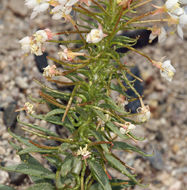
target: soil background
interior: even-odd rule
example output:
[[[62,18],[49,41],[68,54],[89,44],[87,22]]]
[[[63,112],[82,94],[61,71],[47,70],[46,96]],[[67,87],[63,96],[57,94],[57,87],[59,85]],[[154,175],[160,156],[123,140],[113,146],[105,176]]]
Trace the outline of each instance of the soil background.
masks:
[[[124,61],[128,63],[139,67],[144,81],[144,101],[151,106],[152,117],[149,122],[138,127],[136,131],[137,135],[146,137],[143,142],[138,143],[138,146],[150,154],[154,149],[154,156],[149,158],[142,157],[135,153],[131,154],[122,152],[118,153],[125,162],[136,169],[136,173],[141,180],[145,183],[150,184],[147,188],[136,187],[133,189],[140,190],[144,189],[153,190],[185,190],[187,185],[187,114],[187,42],[187,31],[183,41],[175,35],[169,36],[165,43],[146,47],[140,50],[146,53],[154,60],[160,60],[164,55],[167,59],[171,59],[173,65],[176,69],[176,74],[172,82],[168,82],[161,78],[158,69],[153,67],[147,60],[132,52],[127,53]],[[33,81],[33,77],[43,81],[42,74],[38,71],[32,55],[25,57],[22,53],[18,41],[22,38],[33,33],[40,28],[49,28],[53,31],[61,31],[72,27],[68,24],[66,24],[62,21],[52,21],[47,14],[41,14],[35,20],[30,20],[30,12],[24,5],[24,0],[0,0],[0,162],[9,165],[19,163],[19,158],[8,143],[8,141],[12,140],[6,129],[11,125],[18,134],[22,134],[20,126],[15,124],[15,119],[17,115],[12,110],[22,107],[31,93],[34,98],[38,96],[39,86]],[[26,177],[19,174],[10,174],[0,170],[0,184],[10,184],[18,190],[24,190],[32,182]],[[55,52],[56,47],[50,47],[46,50],[51,54]],[[111,175],[121,177],[114,170]],[[41,125],[46,126],[46,122],[36,121]],[[41,111],[46,108],[38,108],[37,112]],[[24,119],[33,122],[29,117]],[[25,117],[24,113],[19,117]]]

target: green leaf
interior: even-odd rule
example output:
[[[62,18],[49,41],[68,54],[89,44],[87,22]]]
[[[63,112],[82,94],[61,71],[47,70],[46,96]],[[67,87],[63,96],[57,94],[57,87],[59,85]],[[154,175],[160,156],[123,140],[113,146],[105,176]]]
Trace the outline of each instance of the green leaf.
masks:
[[[112,143],[114,144],[112,145],[115,145],[111,148],[115,149],[122,150],[130,150],[138,153],[144,156],[152,156],[152,155],[144,153],[140,148],[130,145],[124,142],[117,141]]]
[[[75,156],[73,160],[72,173],[73,173],[77,175],[79,175],[81,171],[82,167],[82,160],[80,158],[76,157]]]
[[[91,132],[95,138],[99,141],[106,141],[106,139],[102,136],[104,135],[100,135],[102,134],[98,132],[93,130],[90,130],[90,134]],[[109,150],[106,144],[101,144],[102,149],[103,147],[104,152],[109,152]]]
[[[24,149],[17,153],[19,154],[19,155],[33,152],[46,153],[47,154],[48,153],[52,153],[57,152],[57,148],[56,150],[52,149],[49,150],[45,149],[39,148],[35,146],[36,147],[29,147]]]
[[[115,111],[125,115],[126,114],[128,113],[126,112],[118,106],[116,104],[113,100],[112,98],[106,97],[105,98],[105,102],[107,103],[101,104],[100,105],[101,107],[111,109]]]
[[[14,188],[6,186],[7,185],[1,185],[0,183],[0,190],[16,190]]]
[[[91,171],[101,186],[102,186],[103,190],[112,190],[109,180],[104,170],[103,169],[102,165],[101,165],[97,162],[96,161],[88,160],[88,164],[90,168]]]
[[[115,125],[111,122],[107,122],[106,124],[108,128],[121,138],[125,140],[129,139],[130,138],[126,135],[121,134],[121,133],[117,126]]]
[[[110,88],[115,91],[119,92],[119,93],[124,95],[128,98],[132,98],[131,97],[127,95],[119,84],[117,84],[111,83],[111,84]]]
[[[64,114],[65,110],[63,109],[55,109],[47,113],[45,117],[46,119],[51,116],[59,114]]]
[[[47,135],[58,137],[59,136],[55,133],[45,128],[35,125],[23,122],[18,119],[18,122],[23,125],[37,130],[43,132]]]
[[[64,160],[62,165],[61,168],[61,176],[64,177],[70,172],[73,166],[73,156],[71,155],[67,155],[69,156],[66,156],[65,160]]]
[[[33,117],[39,119],[44,120],[51,123],[58,125],[63,126],[67,128],[72,132],[74,131],[74,128],[72,124],[71,126],[71,124],[67,118],[66,116],[65,122],[60,121],[62,120],[62,117],[58,116],[54,116],[54,115],[47,118],[45,118],[45,115],[33,115]]]
[[[53,179],[55,178],[55,174],[54,174],[49,170],[45,168],[34,158],[30,155],[28,154],[24,154],[20,156],[20,157],[23,163],[22,163],[18,165],[4,167],[0,166],[1,169],[6,171],[15,172],[26,174],[32,177],[33,176],[37,177],[35,179],[35,180],[48,179]]]
[[[89,189],[90,190],[103,190],[102,186],[98,183],[96,183],[92,185]]]
[[[146,139],[143,137],[138,137],[131,133],[131,132],[127,133],[134,138],[135,140],[142,141]]]
[[[135,178],[126,168],[122,163],[110,154],[105,154],[106,159],[108,160],[111,166],[112,166],[125,175],[130,179],[137,184],[139,184],[137,180]]]
[[[26,174],[31,176],[35,176],[41,178],[39,179],[45,178],[50,179],[54,179],[55,177],[55,175],[53,173],[46,169],[45,172],[41,170],[41,166],[39,169],[38,166],[31,164],[18,164],[20,165],[15,165],[11,166],[3,167],[0,166],[1,169],[7,171],[12,172],[16,172]]]
[[[24,144],[25,145],[29,146],[33,146],[34,148],[34,145],[29,142],[29,139],[19,136],[9,130],[8,132],[9,132],[11,136],[18,140],[20,142]]]
[[[40,183],[36,184],[26,189],[29,190],[55,190],[56,189],[52,184],[46,183]]]
[[[107,119],[104,113],[98,110],[94,109],[93,110],[100,119],[105,122],[107,121]]]

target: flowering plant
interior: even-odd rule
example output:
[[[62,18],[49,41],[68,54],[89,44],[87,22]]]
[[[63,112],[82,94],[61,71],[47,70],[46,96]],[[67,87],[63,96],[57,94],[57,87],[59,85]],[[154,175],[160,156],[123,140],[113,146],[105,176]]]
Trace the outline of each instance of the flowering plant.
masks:
[[[152,5],[153,10],[138,15],[138,10],[152,1],[149,0],[32,0],[25,0],[25,4],[32,10],[31,19],[50,9],[50,13],[53,19],[65,19],[66,22],[72,23],[74,30],[69,31],[53,32],[49,29],[39,30],[31,36],[24,37],[20,42],[22,49],[26,54],[31,53],[39,56],[43,54],[47,43],[55,43],[60,44],[60,50],[57,54],[59,58],[49,56],[48,58],[54,62],[54,65],[50,65],[44,68],[43,76],[50,82],[66,86],[73,86],[72,92],[65,92],[55,89],[36,81],[41,87],[40,95],[42,99],[32,101],[41,104],[46,103],[51,110],[46,114],[37,114],[34,110],[34,105],[28,102],[19,111],[24,110],[32,117],[49,122],[58,126],[62,126],[68,130],[68,138],[64,138],[46,128],[31,124],[18,120],[21,125],[26,126],[22,129],[39,137],[34,142],[27,138],[18,136],[10,132],[12,136],[27,147],[19,146],[11,142],[11,144],[17,151],[23,162],[17,166],[1,167],[1,169],[29,174],[34,184],[30,189],[69,189],[94,190],[102,189],[107,190],[124,188],[136,185],[141,185],[134,175],[133,168],[122,161],[118,156],[114,154],[113,149],[137,152],[145,156],[147,155],[137,147],[125,142],[128,139],[136,142],[142,139],[135,136],[133,132],[138,125],[150,119],[151,115],[149,106],[145,105],[142,98],[133,85],[135,81],[142,81],[142,79],[132,73],[127,64],[121,63],[120,58],[125,55],[118,50],[126,48],[145,57],[151,64],[159,69],[162,77],[171,82],[176,71],[172,65],[170,60],[162,61],[155,61],[142,52],[134,48],[139,38],[132,38],[123,35],[119,35],[119,31],[124,31],[135,30],[144,28],[150,31],[149,41],[153,41],[156,37],[160,43],[163,43],[167,36],[175,27],[179,37],[183,39],[183,28],[187,23],[187,16],[185,10],[186,0],[167,0],[163,6]],[[140,101],[140,106],[134,114],[124,106],[135,99],[130,97],[127,93],[127,89],[131,89],[136,95],[136,99]],[[45,167],[35,159],[33,153],[38,153],[54,167],[55,171],[50,170]],[[57,40],[60,35],[79,33],[80,38],[75,40]],[[126,176],[126,179],[116,179],[110,172],[109,167],[114,168]],[[57,141],[61,145],[55,146],[47,146],[40,143],[40,138]],[[161,19],[149,19],[157,14],[161,15]],[[72,11],[76,12],[77,16],[77,21],[71,15]],[[127,75],[131,75],[135,80],[131,81],[128,79]],[[154,27],[146,26],[146,23],[154,23]],[[169,24],[167,30],[164,28],[166,23]],[[147,20],[141,20],[148,17]]]

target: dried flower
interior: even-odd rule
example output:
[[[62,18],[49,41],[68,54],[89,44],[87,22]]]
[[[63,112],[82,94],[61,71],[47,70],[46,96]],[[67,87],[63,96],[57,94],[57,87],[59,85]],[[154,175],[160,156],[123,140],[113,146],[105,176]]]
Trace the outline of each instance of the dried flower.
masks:
[[[33,114],[34,113],[33,106],[34,108],[33,104],[32,104],[28,102],[27,101],[24,105],[24,108],[23,109],[29,114]]]
[[[158,42],[161,43],[162,43],[166,40],[167,34],[166,29],[165,31],[164,27],[158,28],[160,27],[154,26],[153,27],[149,29],[152,31],[149,37],[149,42],[151,43],[157,36],[158,38]]]
[[[131,130],[135,129],[137,127],[135,125],[129,122],[125,122],[127,123],[120,125],[121,127],[120,126],[120,131],[122,134],[126,134],[127,133]]]
[[[80,155],[81,155],[83,160],[88,158],[88,156],[89,158],[91,154],[92,153],[87,150],[88,149],[88,145],[86,143],[86,146],[84,148],[80,147],[80,148],[77,152],[78,157]]]
[[[142,105],[142,107],[139,107],[137,110],[138,113],[137,118],[139,122],[145,122],[150,119],[151,115],[151,113],[148,105],[146,106]]]
[[[52,77],[57,75],[58,73],[57,68],[56,70],[56,65],[49,66],[48,64],[48,66],[44,68],[43,76],[46,77]]]
[[[65,46],[62,45],[60,46],[63,51],[59,52],[58,53],[59,56],[61,60],[64,60],[71,61],[77,56],[83,56],[86,54],[79,52],[73,52],[65,47]]]
[[[135,129],[137,127],[135,125],[130,122],[121,123],[115,122],[114,123],[114,124],[120,127],[120,131],[122,134],[126,134],[127,133],[131,130]]]

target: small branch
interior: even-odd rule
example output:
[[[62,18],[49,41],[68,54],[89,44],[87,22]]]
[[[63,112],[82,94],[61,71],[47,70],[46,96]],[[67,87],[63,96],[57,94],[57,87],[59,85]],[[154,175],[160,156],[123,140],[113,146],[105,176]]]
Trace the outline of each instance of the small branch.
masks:
[[[62,118],[62,122],[64,122],[66,116],[71,106],[74,96],[76,91],[79,86],[75,86],[73,90],[72,94],[68,102],[68,105],[66,107],[65,112]]]
[[[46,146],[37,144],[30,140],[29,141],[29,142],[39,148],[40,148],[48,150],[56,150],[60,147],[58,146],[56,147],[52,146],[54,147],[50,146]]]
[[[57,35],[66,34],[66,35],[80,33],[89,33],[91,31],[62,31],[64,32],[59,32],[54,34]]]

